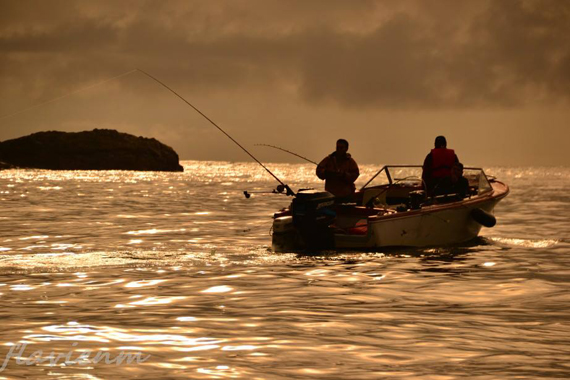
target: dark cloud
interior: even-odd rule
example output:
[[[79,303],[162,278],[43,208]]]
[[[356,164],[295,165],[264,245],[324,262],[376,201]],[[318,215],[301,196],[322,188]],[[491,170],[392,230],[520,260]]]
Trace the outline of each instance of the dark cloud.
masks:
[[[491,84],[500,93],[507,92],[509,88],[523,96],[549,97],[568,97],[570,88],[570,2],[553,0],[523,1],[506,0],[492,3],[491,7],[473,23],[472,31],[476,56],[480,61],[486,63],[492,79]]]
[[[403,14],[396,15],[372,32],[363,36],[329,34],[320,41],[310,42],[315,48],[306,61],[302,90],[307,98],[316,101],[331,99],[343,104],[388,107],[410,106],[429,107],[509,106],[539,101],[568,100],[570,89],[570,3],[558,1],[501,1],[490,3],[489,7],[464,20],[467,25],[449,23],[443,27],[447,20],[414,17]]]
[[[501,0],[468,5],[452,1],[358,1],[238,1],[234,2],[172,1],[105,1],[89,2],[67,1],[33,2],[3,1],[0,6],[1,97],[4,104],[15,106],[10,99],[17,93],[35,102],[63,94],[82,85],[138,67],[151,71],[165,80],[191,91],[201,91],[293,88],[302,99],[314,104],[330,103],[351,107],[399,108],[404,107],[435,108],[447,107],[508,106],[568,99],[570,88],[570,2],[555,0]]]

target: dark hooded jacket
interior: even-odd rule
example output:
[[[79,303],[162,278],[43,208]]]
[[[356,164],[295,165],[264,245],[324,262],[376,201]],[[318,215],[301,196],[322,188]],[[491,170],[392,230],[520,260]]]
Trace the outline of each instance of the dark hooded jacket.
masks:
[[[337,197],[345,197],[352,196],[355,191],[354,181],[359,177],[359,169],[357,164],[348,152],[344,158],[339,157],[336,152],[334,152],[323,159],[317,166],[316,173],[319,178],[325,181],[325,190],[331,193]]]

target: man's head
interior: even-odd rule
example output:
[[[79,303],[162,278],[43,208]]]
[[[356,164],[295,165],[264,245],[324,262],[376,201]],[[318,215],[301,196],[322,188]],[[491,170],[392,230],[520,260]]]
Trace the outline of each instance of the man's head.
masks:
[[[446,148],[447,144],[446,138],[443,136],[437,136],[435,140],[435,148]]]
[[[336,153],[341,155],[345,155],[348,150],[349,144],[346,139],[338,139],[336,145]]]

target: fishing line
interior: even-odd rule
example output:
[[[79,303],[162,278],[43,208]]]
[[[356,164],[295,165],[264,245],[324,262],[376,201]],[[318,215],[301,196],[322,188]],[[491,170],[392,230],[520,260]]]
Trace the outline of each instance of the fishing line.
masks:
[[[126,72],[111,78],[109,78],[95,84],[82,88],[76,90],[66,94],[58,97],[26,108],[7,115],[0,116],[0,120],[11,117],[16,115],[44,105],[58,101],[62,99],[83,91],[99,86],[108,82],[133,73],[138,71],[137,69],[133,69],[133,70]]]
[[[295,193],[262,163],[237,141],[201,111],[164,83],[148,73],[140,69],[134,69],[129,71],[86,87],[84,87],[66,94],[39,104],[34,105],[10,114],[0,116],[0,120],[11,117],[16,115],[47,104],[55,102],[75,94],[101,85],[113,80],[126,76],[135,72],[140,72],[158,83],[167,89],[191,107],[213,125],[246,153],[262,167],[287,190],[287,195],[295,195]]]
[[[275,146],[267,144],[253,144],[256,146],[264,146],[269,147],[280,150],[293,155],[304,160],[314,164],[317,165],[319,165],[317,163],[307,158],[295,153],[280,147]]]
[[[140,69],[136,69],[136,70],[152,79],[167,89],[191,107],[208,121],[238,146],[253,159],[261,166],[275,179],[287,190],[287,195],[295,195],[295,193],[275,175],[264,165],[254,156],[245,148],[232,137],[213,121],[196,107],[190,103],[175,91],[158,79],[144,71]]]

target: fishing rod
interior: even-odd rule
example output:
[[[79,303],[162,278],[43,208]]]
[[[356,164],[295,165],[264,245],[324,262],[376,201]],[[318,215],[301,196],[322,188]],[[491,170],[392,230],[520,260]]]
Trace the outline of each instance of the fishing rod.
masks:
[[[316,165],[318,165],[317,163],[307,158],[295,153],[290,151],[283,148],[267,144],[253,144],[256,146],[264,146],[269,147],[280,150],[293,155],[306,161],[312,163]]]
[[[252,194],[283,194],[283,192],[285,189],[286,188],[282,185],[278,185],[276,189],[274,189],[271,191],[255,191],[251,192],[245,191],[243,192],[245,197],[245,198],[249,199],[250,198]]]
[[[286,190],[286,195],[291,196],[289,195],[295,196],[294,192],[264,165],[254,156],[219,126],[197,108],[164,83],[148,73],[142,70],[137,68],[94,84],[79,89],[39,104],[34,105],[7,115],[0,115],[0,119],[8,118],[27,111],[31,109],[55,102],[72,95],[101,85],[108,82],[131,74],[137,72],[141,73],[155,81],[167,89],[191,107],[231,140],[268,172],[272,177],[280,183],[280,184],[277,188],[276,192],[281,193]]]
[[[264,165],[244,147],[201,111],[164,83],[148,73],[140,69],[135,69],[143,74],[152,79],[167,89],[183,101],[197,112],[202,116],[239,147],[253,159],[270,174],[273,178],[279,182],[282,187],[286,190],[286,195],[295,196],[295,193],[291,190],[289,186],[284,183]]]

